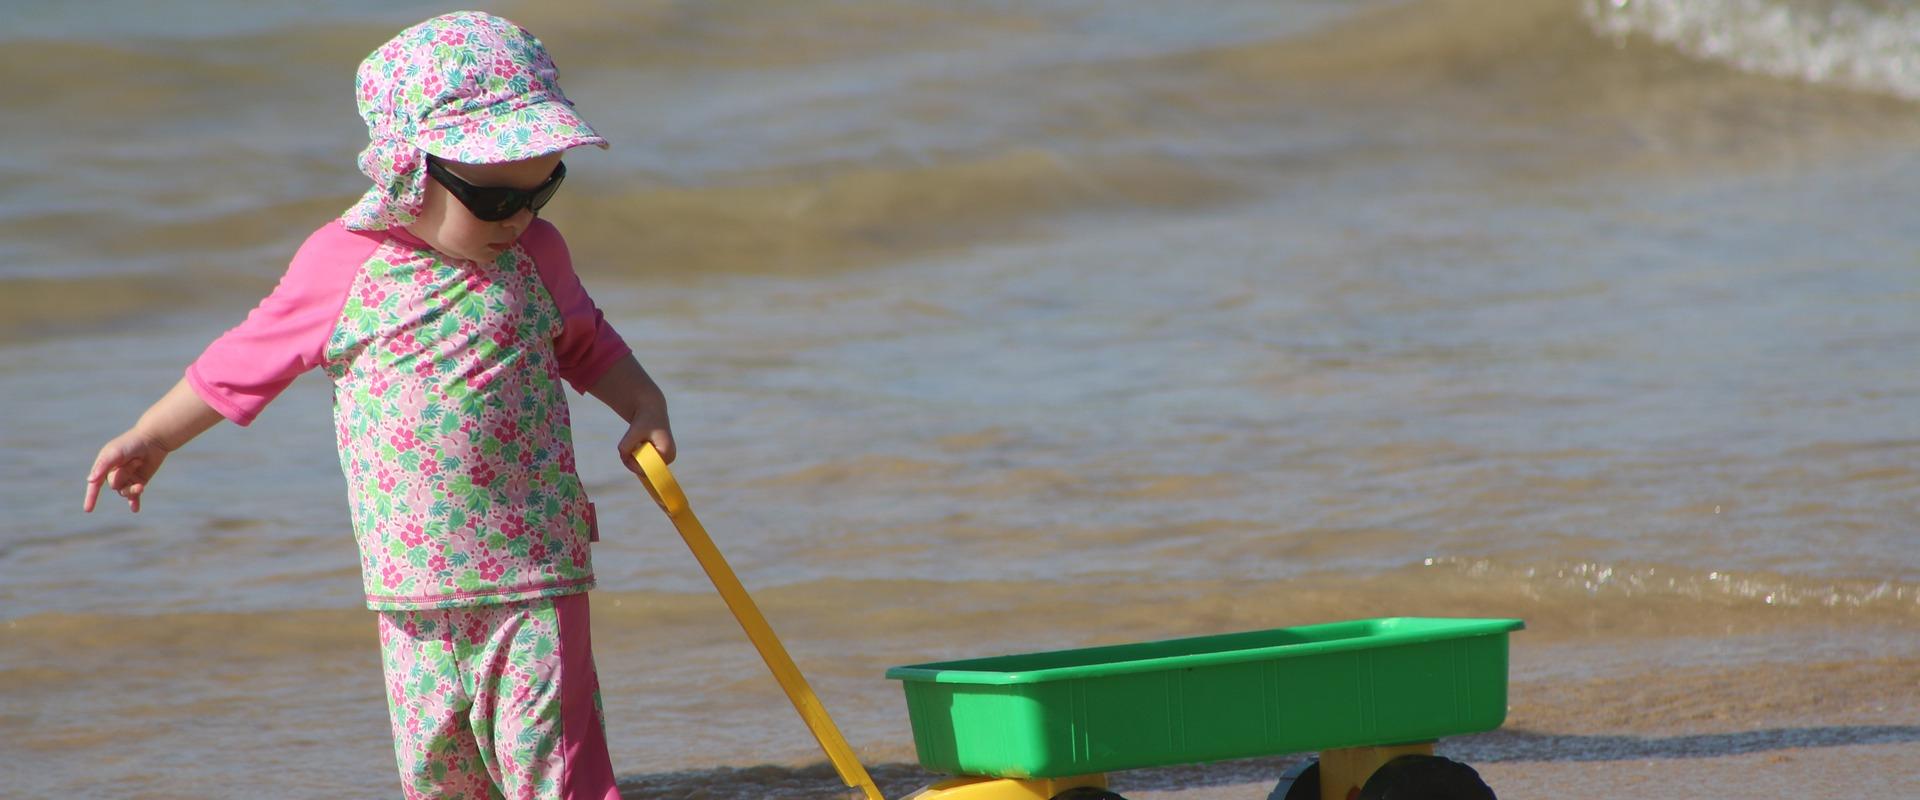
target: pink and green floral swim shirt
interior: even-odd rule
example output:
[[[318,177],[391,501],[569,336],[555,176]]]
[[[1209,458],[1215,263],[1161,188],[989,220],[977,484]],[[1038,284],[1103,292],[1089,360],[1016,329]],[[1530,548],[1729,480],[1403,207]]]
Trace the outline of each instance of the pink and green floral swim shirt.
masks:
[[[588,542],[598,538],[594,511],[576,474],[563,380],[583,393],[630,351],[583,289],[557,229],[537,219],[515,245],[489,264],[444,257],[401,229],[352,231],[337,220],[315,232],[298,251],[280,283],[243,322],[213,342],[187,370],[188,384],[225,417],[244,427],[301,372],[320,367],[333,381],[336,436],[358,544],[367,605],[380,610],[447,608],[493,604],[587,591],[594,581]]]

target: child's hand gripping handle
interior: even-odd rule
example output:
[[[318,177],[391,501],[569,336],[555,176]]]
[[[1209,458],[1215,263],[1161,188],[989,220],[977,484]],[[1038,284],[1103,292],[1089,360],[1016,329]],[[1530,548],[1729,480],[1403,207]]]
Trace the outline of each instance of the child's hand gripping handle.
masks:
[[[645,444],[634,454],[643,471],[643,483],[656,502],[665,511],[815,737],[847,786],[861,789],[867,800],[885,800],[757,607],[690,508],[687,499],[666,464],[650,442]]]

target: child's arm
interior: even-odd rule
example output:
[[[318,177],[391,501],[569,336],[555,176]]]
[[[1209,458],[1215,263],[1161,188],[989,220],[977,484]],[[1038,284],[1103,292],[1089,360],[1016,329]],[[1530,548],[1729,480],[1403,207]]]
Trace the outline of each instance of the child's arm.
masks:
[[[384,238],[380,235],[349,231],[335,221],[315,232],[301,245],[275,289],[238,325],[218,338],[186,369],[186,377],[149,408],[132,428],[104,445],[90,471],[83,509],[92,512],[102,483],[128,499],[132,511],[139,512],[141,494],[165,457],[225,418],[246,426],[301,373],[322,363],[325,345],[360,266]]]
[[[108,442],[100,451],[89,472],[83,511],[93,511],[103,483],[128,500],[131,512],[139,512],[141,495],[167,455],[221,421],[223,416],[203,400],[183,378],[140,417],[133,427]]]
[[[587,392],[629,422],[629,428],[618,444],[620,461],[637,475],[643,474],[633,455],[643,443],[651,442],[666,462],[671,463],[676,454],[663,392],[632,355],[628,354],[613,363]]]

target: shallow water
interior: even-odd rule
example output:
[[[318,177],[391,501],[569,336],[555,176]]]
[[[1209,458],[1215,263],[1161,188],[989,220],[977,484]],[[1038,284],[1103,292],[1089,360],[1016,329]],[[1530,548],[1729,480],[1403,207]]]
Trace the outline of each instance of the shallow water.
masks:
[[[1158,3],[820,2],[493,5],[543,36],[583,112],[616,147],[573,155],[576,176],[551,208],[594,295],[669,392],[691,499],[863,756],[905,789],[917,785],[903,705],[882,671],[895,663],[1400,614],[1519,616],[1510,731],[1460,742],[1473,760],[1561,762],[1919,742],[1920,355],[1920,236],[1908,218],[1920,192],[1920,132],[1904,50],[1884,48],[1915,11],[1897,3],[1584,4],[1580,2],[1216,3],[1204,15]],[[429,12],[400,3],[282,13],[236,4],[205,17],[121,15],[82,29],[67,4],[0,10],[0,102],[35,113],[0,116],[0,449],[0,780],[10,796],[390,796],[393,782],[370,614],[361,610],[323,379],[304,377],[251,429],[217,428],[171,459],[140,515],[77,512],[85,464],[275,280],[294,244],[359,192],[351,66],[387,34]],[[831,785],[807,736],[664,519],[612,458],[612,415],[576,405],[581,469],[603,517],[595,621],[615,762],[634,796],[803,796]],[[1144,787],[1225,780],[1261,764],[1134,777]]]

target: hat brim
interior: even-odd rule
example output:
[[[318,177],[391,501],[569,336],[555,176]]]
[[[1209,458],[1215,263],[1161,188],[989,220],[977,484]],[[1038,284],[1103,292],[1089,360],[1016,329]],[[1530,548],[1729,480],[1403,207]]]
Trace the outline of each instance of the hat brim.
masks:
[[[419,137],[418,146],[423,150],[442,159],[469,164],[496,164],[535,158],[585,145],[594,145],[606,150],[610,144],[589,126],[565,100],[550,98],[516,108],[492,107],[460,119],[446,121]]]

